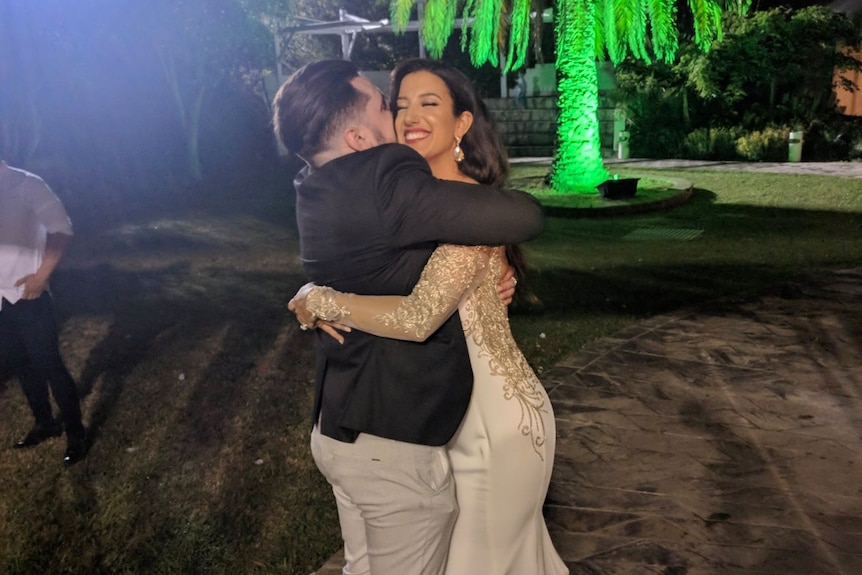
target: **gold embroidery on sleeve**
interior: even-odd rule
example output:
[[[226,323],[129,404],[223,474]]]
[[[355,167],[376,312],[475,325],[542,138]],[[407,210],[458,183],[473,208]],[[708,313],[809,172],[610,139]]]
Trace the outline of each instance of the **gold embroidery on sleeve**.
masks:
[[[489,248],[480,246],[473,247],[449,245],[442,245],[437,248],[429,259],[412,293],[392,312],[375,316],[375,320],[388,327],[394,327],[406,333],[420,337],[427,336],[435,319],[448,311],[452,313],[473,283],[478,274],[482,272],[487,265]]]
[[[530,438],[534,450],[543,460],[542,448],[547,438],[542,414],[547,413],[542,385],[517,345],[511,333],[506,308],[497,295],[497,283],[502,274],[502,248],[496,248],[491,258],[491,271],[460,309],[461,318],[467,337],[471,338],[481,350],[479,356],[488,358],[491,374],[504,377],[503,392],[505,399],[519,401],[521,414],[519,427],[520,433]]]
[[[336,296],[337,292],[332,288],[325,286],[315,286],[309,292],[306,298],[306,308],[316,317],[325,321],[337,321],[350,315],[350,310],[343,306],[339,306],[336,300]]]

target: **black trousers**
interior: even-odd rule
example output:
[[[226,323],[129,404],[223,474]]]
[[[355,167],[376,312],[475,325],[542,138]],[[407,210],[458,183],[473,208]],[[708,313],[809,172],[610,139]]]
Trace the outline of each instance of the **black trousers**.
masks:
[[[13,305],[4,299],[0,311],[0,353],[6,356],[9,366],[18,378],[25,396],[38,425],[50,426],[54,419],[49,397],[49,387],[58,406],[67,434],[80,434],[84,431],[77,388],[60,355],[57,329],[51,295],[45,291],[39,298],[32,300],[19,300]]]

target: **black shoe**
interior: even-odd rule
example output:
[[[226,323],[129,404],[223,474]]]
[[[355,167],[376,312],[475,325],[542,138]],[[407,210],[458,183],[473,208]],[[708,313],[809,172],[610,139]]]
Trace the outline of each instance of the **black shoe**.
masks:
[[[63,463],[66,465],[71,465],[80,461],[85,457],[87,449],[86,435],[82,433],[83,434],[67,434],[67,447],[63,459]]]
[[[33,447],[50,438],[62,435],[63,430],[62,426],[59,422],[55,422],[47,426],[37,425],[22,439],[15,444],[13,448],[20,449]]]

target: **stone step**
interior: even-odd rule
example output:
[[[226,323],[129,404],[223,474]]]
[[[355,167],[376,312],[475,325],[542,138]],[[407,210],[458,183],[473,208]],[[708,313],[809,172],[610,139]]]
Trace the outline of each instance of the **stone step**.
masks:
[[[512,146],[506,146],[508,156],[513,158],[518,157],[553,157],[554,153],[554,146],[530,146],[514,145]]]
[[[538,97],[530,97],[526,98],[526,110],[536,110],[541,109],[556,110],[556,97],[544,96]],[[518,110],[523,109],[518,106],[517,101],[513,98],[489,98],[484,100],[486,105],[490,111],[505,110]]]
[[[506,110],[498,110],[490,112],[492,118],[495,123],[500,124],[510,122],[556,122],[557,114],[555,110],[538,110],[508,109]]]
[[[547,121],[545,122],[508,122],[495,124],[497,130],[500,135],[504,137],[519,134],[542,133],[555,133],[557,128],[557,121]]]
[[[516,133],[502,134],[501,138],[504,144],[508,146],[519,145],[544,146],[554,146],[556,142],[556,131],[548,131],[546,132]]]

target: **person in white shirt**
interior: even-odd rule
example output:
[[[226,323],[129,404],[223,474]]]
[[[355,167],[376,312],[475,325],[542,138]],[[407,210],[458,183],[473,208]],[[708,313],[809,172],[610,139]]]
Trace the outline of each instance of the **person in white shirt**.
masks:
[[[0,350],[6,357],[9,366],[18,378],[35,420],[35,425],[14,447],[27,449],[66,432],[67,446],[63,460],[66,465],[75,463],[85,456],[87,445],[77,388],[60,355],[57,329],[48,281],[65,252],[72,235],[71,222],[62,204],[44,181],[34,174],[12,167],[0,159]],[[61,420],[55,419],[49,398],[49,387],[60,412]]]

